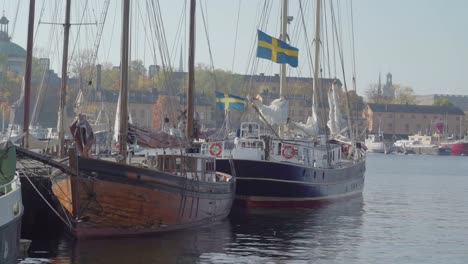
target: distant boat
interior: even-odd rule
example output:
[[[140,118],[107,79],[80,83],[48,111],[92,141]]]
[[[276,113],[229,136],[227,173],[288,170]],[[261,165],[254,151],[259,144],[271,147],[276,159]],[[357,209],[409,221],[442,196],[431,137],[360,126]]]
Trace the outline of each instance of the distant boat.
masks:
[[[408,140],[399,140],[395,141],[394,146],[397,152],[408,154],[436,155],[451,155],[451,148],[447,146],[443,146],[438,144],[436,138],[431,136],[416,134],[408,137]]]
[[[384,137],[383,133],[380,128],[381,120],[379,120],[379,124],[378,133],[376,134],[370,134],[366,137],[365,141],[365,145],[367,149],[368,152],[373,153],[383,153],[387,154],[390,148],[388,147],[386,142],[384,142]]]
[[[447,147],[451,148],[451,155],[457,155],[464,156],[468,156],[468,136],[465,136],[465,138],[461,140],[452,141],[442,142],[441,145]]]
[[[23,208],[21,190],[21,185],[19,176],[16,172],[16,158],[15,147],[12,142],[8,141],[0,143],[0,226],[0,263],[11,264],[17,263],[17,258],[19,253],[21,229],[21,220],[23,213]]]
[[[383,136],[378,134],[369,134],[365,140],[365,145],[367,149],[368,152],[375,153],[387,153],[387,147],[384,141],[383,140]]]

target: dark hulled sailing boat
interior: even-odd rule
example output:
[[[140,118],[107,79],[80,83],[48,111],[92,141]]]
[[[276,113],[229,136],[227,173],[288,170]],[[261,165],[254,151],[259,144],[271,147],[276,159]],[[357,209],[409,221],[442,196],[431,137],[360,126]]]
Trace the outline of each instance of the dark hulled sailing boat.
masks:
[[[162,232],[197,226],[224,218],[229,214],[235,193],[235,181],[232,175],[216,171],[215,159],[197,154],[160,155],[154,160],[148,159],[144,165],[127,164],[127,100],[128,70],[128,41],[130,0],[123,0],[123,17],[121,66],[120,115],[119,146],[120,154],[116,157],[117,161],[91,158],[88,153],[93,142],[93,134],[85,118],[80,115],[70,128],[74,136],[78,156],[72,149],[70,153],[69,164],[65,165],[52,160],[48,157],[24,149],[20,150],[22,154],[34,159],[42,161],[57,168],[64,173],[56,175],[53,179],[52,191],[63,206],[70,221],[70,229],[76,237],[100,237],[134,235]],[[191,18],[191,45],[189,59],[192,65],[190,73],[193,77],[193,59],[194,20]],[[195,12],[195,0],[191,0],[191,17]],[[189,79],[189,91],[193,88],[193,78]]]
[[[318,62],[320,37],[320,0],[318,0],[316,11],[314,86],[312,115],[306,124],[291,124],[297,129],[307,132],[315,129],[314,137],[288,137],[262,134],[259,124],[250,122],[242,123],[237,137],[233,143],[219,142],[206,142],[202,148],[202,153],[210,154],[217,157],[217,168],[224,172],[229,173],[231,168],[228,159],[232,158],[236,174],[236,204],[247,207],[303,207],[345,199],[362,194],[364,184],[365,162],[365,155],[360,144],[341,136],[341,131],[337,126],[340,120],[336,90],[333,86],[329,93],[330,111],[330,128],[332,136],[327,139],[327,135],[318,135],[318,126],[315,107],[316,107],[317,89],[319,85],[319,70],[320,66]],[[274,109],[285,109],[287,112],[277,113],[276,119],[280,119],[288,113],[287,99],[281,98],[272,102]],[[282,8],[282,41],[286,41],[287,13],[287,1],[284,0]],[[285,64],[282,64],[280,74],[280,97],[285,78]],[[271,106],[267,111],[262,111],[262,106],[257,103],[252,105],[263,116],[270,112],[275,112]],[[351,125],[348,119],[348,126],[351,134]],[[228,145],[235,145],[231,149]]]

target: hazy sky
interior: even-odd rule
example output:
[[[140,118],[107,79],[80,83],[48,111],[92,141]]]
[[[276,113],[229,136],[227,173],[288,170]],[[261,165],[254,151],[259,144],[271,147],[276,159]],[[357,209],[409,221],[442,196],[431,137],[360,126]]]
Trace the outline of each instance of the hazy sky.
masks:
[[[412,87],[417,94],[447,93],[468,95],[464,78],[468,73],[468,1],[462,0],[437,1],[432,0],[354,0],[353,8],[358,93],[363,94],[371,82],[376,84],[380,71],[384,83],[386,72],[392,72],[394,83]],[[204,6],[212,53],[215,67],[244,74],[254,72],[249,63],[256,38],[255,34],[265,0],[203,0],[197,2],[197,45],[196,62],[209,65],[210,61],[200,6]],[[53,69],[60,69],[63,35],[61,26],[42,24],[37,27],[40,16],[42,22],[63,22],[65,10],[64,0],[36,0],[36,21],[35,56],[50,56]],[[146,0],[134,0],[132,15],[132,59],[140,58],[146,66],[154,63],[153,50],[158,49],[149,36],[151,28],[148,22]],[[161,0],[161,10],[169,49],[173,66],[178,67],[182,42],[186,43],[187,34],[177,34],[185,0]],[[110,62],[119,65],[121,9],[119,1],[112,0],[110,5],[98,55],[98,62]],[[289,28],[292,44],[300,49],[299,68],[288,71],[292,76],[311,76],[304,33],[297,0],[290,0],[290,15],[295,17]],[[12,40],[25,48],[29,0],[2,0],[3,9],[10,22],[10,34],[13,29],[17,7],[19,2],[18,14]],[[350,0],[333,0],[336,15],[340,12],[341,35],[345,58],[346,79],[351,80],[351,67]],[[72,0],[72,23],[98,21],[102,11],[103,0]],[[77,54],[80,50],[93,48],[97,29],[96,25],[78,27],[74,25],[71,30],[70,53]],[[272,2],[268,25],[262,28],[268,35],[279,36],[280,0]],[[314,26],[314,1],[302,0],[309,48],[312,39]],[[255,73],[275,74],[278,70],[277,65],[261,60]],[[236,26],[239,6],[240,6],[238,33],[235,41]],[[330,1],[326,1],[328,20],[330,17]],[[332,74],[339,64],[331,62]],[[334,50],[337,57],[337,49],[329,48],[330,59]],[[336,75],[342,80],[340,71]],[[161,63],[157,56],[156,63]],[[189,27],[183,26],[185,32]],[[236,46],[234,55],[234,42]]]

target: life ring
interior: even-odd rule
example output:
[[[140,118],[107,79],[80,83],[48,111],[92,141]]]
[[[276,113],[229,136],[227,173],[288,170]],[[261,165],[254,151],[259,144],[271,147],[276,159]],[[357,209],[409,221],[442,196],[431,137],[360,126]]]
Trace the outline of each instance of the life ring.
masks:
[[[282,156],[286,159],[290,159],[294,157],[295,155],[295,150],[292,146],[288,145],[286,146],[284,146],[281,152]]]
[[[342,145],[342,152],[344,153],[348,153],[349,147],[348,145]]]
[[[220,156],[222,152],[222,147],[220,143],[215,143],[210,146],[209,151],[212,156]]]

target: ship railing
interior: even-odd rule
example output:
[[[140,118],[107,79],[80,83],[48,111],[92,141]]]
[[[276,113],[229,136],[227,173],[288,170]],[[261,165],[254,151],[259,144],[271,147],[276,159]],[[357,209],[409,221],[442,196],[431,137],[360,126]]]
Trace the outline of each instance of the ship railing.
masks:
[[[19,188],[17,187],[20,186],[19,177],[18,173],[16,171],[16,174],[14,178],[9,182],[3,185],[0,185],[0,197],[1,197]]]

